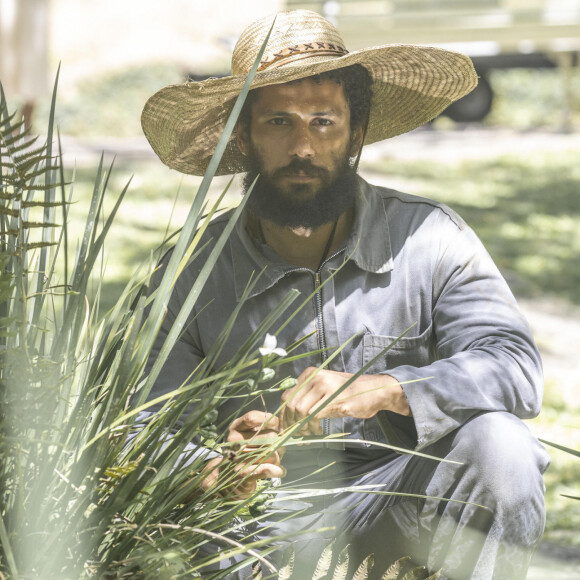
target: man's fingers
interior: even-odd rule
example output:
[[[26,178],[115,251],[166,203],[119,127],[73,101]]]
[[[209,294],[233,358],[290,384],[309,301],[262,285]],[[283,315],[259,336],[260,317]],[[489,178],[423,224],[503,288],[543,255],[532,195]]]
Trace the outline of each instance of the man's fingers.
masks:
[[[231,442],[248,440],[255,437],[272,437],[278,434],[281,430],[280,419],[273,414],[260,411],[251,411],[234,420],[230,426],[228,434],[227,441]]]
[[[254,458],[254,462],[257,463],[262,461],[277,465],[281,465],[281,457],[283,456],[284,450],[282,447],[265,457],[263,457],[263,451],[261,451],[259,447],[245,446],[238,451],[238,461],[240,462],[247,463]]]
[[[264,463],[256,465],[236,464],[230,463],[227,467],[223,462],[219,467],[219,476],[218,469],[214,469],[204,482],[204,488],[209,489],[219,484],[222,486],[220,492],[222,495],[233,496],[242,499],[250,496],[256,491],[256,482],[261,479],[276,478],[281,478],[286,476],[286,469],[278,465],[270,463]]]
[[[270,413],[259,411],[250,411],[234,420],[230,426],[230,429],[234,429],[240,431],[258,430],[261,428],[266,428],[274,431],[278,426],[278,418]]]
[[[309,421],[308,426],[309,424],[309,430],[312,435],[321,435],[324,433],[323,432],[320,420],[318,416],[315,417]]]
[[[292,437],[299,437],[315,435],[322,435],[322,429],[320,421],[316,416],[309,421],[305,423],[298,429],[297,426],[298,421],[293,424],[288,426],[286,429],[291,430]]]
[[[219,475],[220,464],[225,460],[221,457],[213,459],[206,463],[204,469],[205,477],[202,479],[201,484],[202,489],[207,490],[212,488],[217,482]]]
[[[285,429],[307,417],[315,406],[325,399],[325,395],[324,382],[318,380],[319,374],[313,376],[317,369],[313,367],[309,367],[299,376],[297,385],[293,388],[283,393],[282,398],[284,405],[282,416],[282,428]],[[298,433],[304,435],[313,431],[308,426],[304,426]]]
[[[242,432],[246,431],[251,432],[257,432],[261,430],[279,431],[280,426],[278,417],[272,414],[261,411],[251,411],[234,420],[230,426],[230,431],[235,431]]]
[[[286,476],[286,469],[278,463],[270,462],[251,464],[244,462],[239,463],[226,461],[224,458],[217,458],[208,463],[205,470],[207,474],[202,483],[203,489],[207,490],[220,486],[220,493],[229,495],[232,494],[241,498],[250,496],[256,490],[256,482],[261,479],[276,478],[282,478]]]
[[[238,466],[236,469],[238,477],[250,481],[256,481],[260,479],[275,478],[283,478],[286,474],[286,469],[282,466],[271,463],[262,463],[257,465]]]
[[[280,466],[265,463],[263,464],[243,467],[239,466],[235,475],[236,482],[233,486],[233,493],[240,498],[246,498],[255,492],[257,481],[262,479],[275,478],[283,478],[286,474],[286,469]]]

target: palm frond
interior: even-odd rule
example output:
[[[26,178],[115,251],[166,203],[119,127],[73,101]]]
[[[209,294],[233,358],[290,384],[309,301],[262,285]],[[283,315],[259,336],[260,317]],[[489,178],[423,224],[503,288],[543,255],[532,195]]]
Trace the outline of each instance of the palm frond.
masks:
[[[348,572],[350,559],[348,551],[349,547],[347,544],[340,552],[338,556],[337,562],[332,575],[332,580],[346,580]]]
[[[283,558],[282,563],[279,569],[278,580],[289,580],[292,576],[294,568],[295,558],[295,553],[293,549],[289,548],[285,553]]]
[[[374,555],[371,554],[364,559],[359,566],[355,572],[353,576],[352,580],[366,580],[368,577],[374,565]]]
[[[330,542],[324,549],[316,565],[313,575],[312,580],[322,580],[326,576],[330,569],[332,564],[334,546],[334,542]]]
[[[418,567],[414,565],[410,557],[403,557],[392,564],[386,572],[381,576],[381,580],[437,580],[440,576],[440,571],[432,574],[423,566]]]

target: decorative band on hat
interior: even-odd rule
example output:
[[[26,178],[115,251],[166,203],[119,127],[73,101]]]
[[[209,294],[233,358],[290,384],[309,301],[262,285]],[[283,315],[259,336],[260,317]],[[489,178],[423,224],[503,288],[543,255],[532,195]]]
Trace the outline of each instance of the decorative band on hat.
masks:
[[[276,67],[290,61],[298,59],[293,58],[299,55],[318,56],[342,56],[349,53],[345,48],[336,43],[316,42],[298,44],[291,47],[285,48],[270,55],[261,61],[257,70],[262,71],[273,66]]]

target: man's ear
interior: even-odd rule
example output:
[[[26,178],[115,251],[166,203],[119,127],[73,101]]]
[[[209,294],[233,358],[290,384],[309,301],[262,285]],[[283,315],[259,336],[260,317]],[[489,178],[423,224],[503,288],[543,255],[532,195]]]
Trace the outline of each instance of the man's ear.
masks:
[[[249,146],[249,138],[247,130],[245,124],[238,121],[236,125],[236,139],[237,145],[243,156],[247,155],[247,153]]]
[[[363,138],[364,132],[362,127],[357,127],[351,131],[351,137],[349,153],[349,157],[357,157],[362,146],[363,142]]]

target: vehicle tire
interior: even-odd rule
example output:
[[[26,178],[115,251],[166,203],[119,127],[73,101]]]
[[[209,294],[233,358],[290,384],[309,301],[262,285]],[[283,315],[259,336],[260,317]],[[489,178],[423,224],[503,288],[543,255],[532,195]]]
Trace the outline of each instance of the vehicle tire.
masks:
[[[475,122],[480,121],[490,112],[493,100],[493,90],[489,81],[485,75],[481,73],[478,84],[474,90],[461,99],[450,105],[442,114],[457,122]]]

